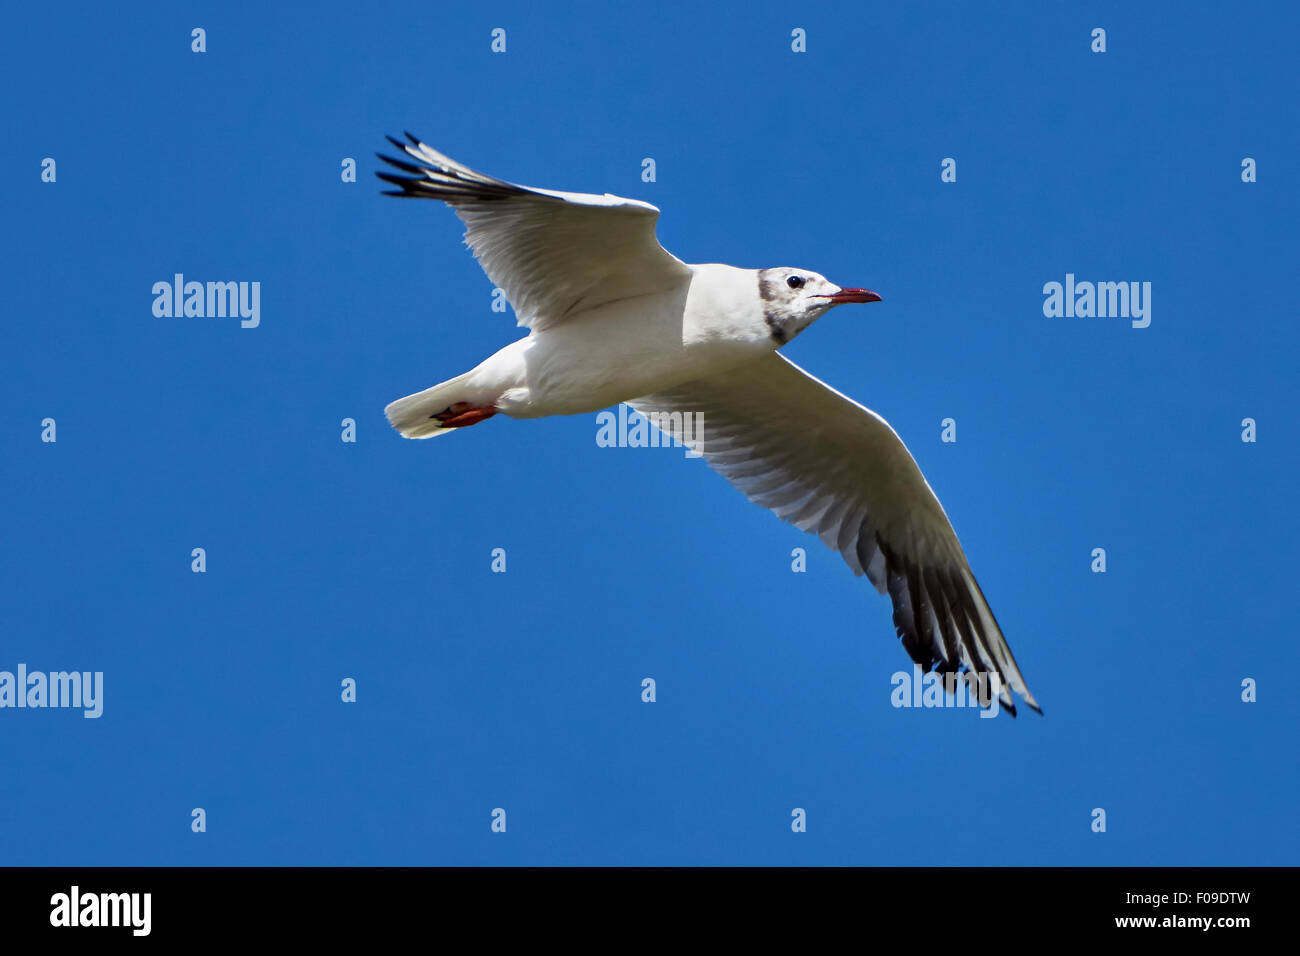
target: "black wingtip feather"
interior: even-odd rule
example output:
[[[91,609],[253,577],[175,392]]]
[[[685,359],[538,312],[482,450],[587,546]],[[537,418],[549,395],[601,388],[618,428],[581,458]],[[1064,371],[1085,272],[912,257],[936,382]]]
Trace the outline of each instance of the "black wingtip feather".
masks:
[[[926,671],[959,672],[968,669],[953,657],[953,648],[946,645],[950,637],[960,644],[970,643],[968,652],[972,660],[978,662],[975,640],[983,634],[972,597],[956,580],[945,573],[919,568],[903,560],[877,536],[877,544],[885,555],[888,591],[894,606],[894,620],[896,632],[909,656]],[[1017,717],[1017,710],[1010,686],[1004,682],[1003,686],[1009,695],[1006,702],[998,695],[997,705],[1013,718]],[[933,604],[940,632],[936,635],[926,608]],[[950,636],[947,632],[949,615],[959,629]],[[1041,715],[1041,708],[1025,699],[1026,706]],[[1005,678],[995,659],[991,662],[1001,678]],[[969,634],[960,632],[963,620]],[[944,651],[949,659],[944,661]]]
[[[399,159],[376,152],[376,157],[391,165],[408,173],[419,176],[423,176],[423,169],[418,166]]]
[[[416,187],[419,182],[393,174],[381,171],[376,171],[375,175],[380,179],[386,182],[400,187],[408,191]]]

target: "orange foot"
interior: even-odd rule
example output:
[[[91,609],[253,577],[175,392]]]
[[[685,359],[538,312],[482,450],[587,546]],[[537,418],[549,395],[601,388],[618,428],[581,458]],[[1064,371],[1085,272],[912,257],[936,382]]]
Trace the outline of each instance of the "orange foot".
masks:
[[[443,411],[430,417],[438,420],[444,428],[457,428],[471,426],[492,417],[497,411],[494,406],[487,406],[479,407],[466,402],[456,402]]]

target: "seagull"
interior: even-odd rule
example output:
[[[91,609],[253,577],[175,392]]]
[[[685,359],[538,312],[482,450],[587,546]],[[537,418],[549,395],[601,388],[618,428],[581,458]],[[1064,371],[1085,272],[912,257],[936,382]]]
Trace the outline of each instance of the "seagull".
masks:
[[[397,170],[376,175],[396,188],[385,195],[443,201],[466,225],[465,241],[491,281],[502,290],[528,335],[501,349],[464,374],[392,402],[385,409],[388,420],[404,438],[431,438],[472,426],[499,414],[518,419],[589,413],[623,402],[670,430],[747,497],[839,552],[851,570],[892,599],[894,628],[910,658],[928,672],[985,675],[1004,709],[1016,715],[1011,690],[1041,715],[972,571],[946,513],[904,443],[883,418],[804,371],[779,351],[834,307],[882,300],[868,289],[838,286],[814,271],[798,268],[743,269],[723,264],[686,264],[664,249],[656,238],[658,207],[628,198],[525,187],[487,176],[451,159],[407,133],[407,142],[387,137],[402,157],[375,154]],[[684,422],[703,422],[703,431],[686,432]]]

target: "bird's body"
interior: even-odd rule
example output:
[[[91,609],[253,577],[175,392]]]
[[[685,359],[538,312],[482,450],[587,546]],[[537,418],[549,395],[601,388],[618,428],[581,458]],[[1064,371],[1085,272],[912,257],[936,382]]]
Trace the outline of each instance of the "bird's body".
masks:
[[[491,279],[504,290],[528,334],[460,376],[393,402],[385,409],[390,422],[407,438],[431,437],[475,425],[498,413],[520,419],[590,413],[625,401],[673,431],[684,421],[703,421],[703,430],[677,434],[748,497],[839,551],[850,568],[892,598],[896,630],[914,661],[944,672],[968,671],[992,677],[993,695],[1014,715],[1011,690],[1037,709],[939,502],[897,434],[879,416],[807,374],[780,355],[778,350],[837,304],[880,301],[873,291],[837,286],[813,271],[787,268],[744,269],[718,264],[687,265],[665,251],[654,237],[657,208],[631,199],[533,189],[490,178],[450,159],[409,136],[409,144],[391,140],[407,158],[380,157],[406,175],[378,174],[402,190],[395,195],[443,200],[467,223],[466,240]]]
[[[754,360],[778,347],[758,309],[747,309],[748,299],[729,292],[752,292],[757,303],[758,272],[718,264],[694,265],[680,283],[664,291],[599,305],[571,315],[563,322],[537,330],[495,353],[469,373],[470,402],[495,402],[497,411],[517,419],[593,412]],[[591,343],[600,342],[599,361],[592,361]]]

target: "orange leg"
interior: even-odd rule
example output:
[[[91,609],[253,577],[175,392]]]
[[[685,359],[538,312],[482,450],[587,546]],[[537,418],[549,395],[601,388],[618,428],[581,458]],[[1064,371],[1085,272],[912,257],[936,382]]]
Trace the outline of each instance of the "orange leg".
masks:
[[[471,426],[495,415],[497,411],[494,406],[478,407],[466,402],[456,402],[442,412],[436,414],[430,417],[439,421],[444,428],[457,428]]]

